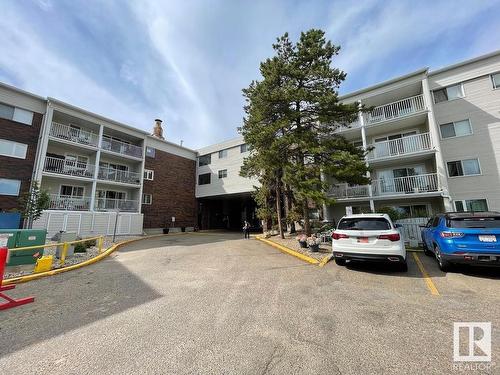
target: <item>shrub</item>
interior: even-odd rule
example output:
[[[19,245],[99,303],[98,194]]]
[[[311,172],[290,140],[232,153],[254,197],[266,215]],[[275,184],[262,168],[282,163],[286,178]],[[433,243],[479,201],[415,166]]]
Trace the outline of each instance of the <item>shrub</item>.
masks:
[[[77,243],[74,247],[74,252],[77,253],[85,253],[87,248],[86,247],[84,243]]]
[[[384,207],[382,207],[376,210],[379,213],[384,213],[388,215],[393,222],[403,218],[403,214],[402,216],[401,213],[392,207],[386,206]]]
[[[95,239],[93,240],[88,240],[84,242],[85,247],[88,248],[95,246],[96,246],[96,242],[97,243]]]

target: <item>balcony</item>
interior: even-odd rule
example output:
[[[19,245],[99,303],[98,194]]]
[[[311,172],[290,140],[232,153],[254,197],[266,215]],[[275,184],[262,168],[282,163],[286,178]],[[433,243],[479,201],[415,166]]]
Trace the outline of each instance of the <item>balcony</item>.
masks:
[[[408,195],[422,193],[436,192],[440,191],[439,181],[437,173],[429,173],[427,174],[385,179],[372,180],[371,185],[373,197],[389,196],[394,195]],[[334,186],[329,190],[329,195],[338,199],[365,198],[369,198],[369,185],[349,186],[349,184],[343,183]]]
[[[431,138],[429,133],[423,133],[405,137],[376,143],[371,145],[374,149],[368,153],[367,158],[370,160],[374,160],[386,158],[403,156],[420,152],[432,150],[433,148]]]
[[[141,181],[141,174],[139,173],[133,172],[114,169],[113,168],[99,167],[98,175],[98,179],[102,180],[111,181],[136,185],[140,185]]]
[[[345,130],[360,128],[361,126],[361,124],[357,118],[356,120],[349,124],[348,126],[340,125],[335,129],[335,133],[336,132],[347,131]]]
[[[62,196],[55,194],[50,195],[50,201],[48,209],[53,210],[61,210],[84,211],[88,211],[90,208],[90,204],[91,200],[90,197],[80,197],[66,196]]]
[[[51,157],[46,157],[45,160],[43,171],[53,173],[59,174],[67,176],[73,176],[89,178],[93,178],[95,166],[87,163],[74,160],[62,159]]]
[[[366,117],[366,125],[372,125],[377,124],[385,121],[398,119],[406,117],[426,110],[425,102],[422,94],[414,96],[380,106],[374,108]]]
[[[124,155],[142,159],[143,152],[142,151],[142,147],[113,139],[105,137],[103,137],[101,147],[102,149]]]
[[[49,135],[52,137],[64,140],[71,142],[89,146],[97,147],[98,143],[98,134],[67,125],[61,124],[56,122],[52,122]]]
[[[135,212],[139,211],[139,201],[137,200],[118,199],[102,198],[96,198],[95,205],[95,210],[100,211],[114,210],[118,210],[126,212]]]

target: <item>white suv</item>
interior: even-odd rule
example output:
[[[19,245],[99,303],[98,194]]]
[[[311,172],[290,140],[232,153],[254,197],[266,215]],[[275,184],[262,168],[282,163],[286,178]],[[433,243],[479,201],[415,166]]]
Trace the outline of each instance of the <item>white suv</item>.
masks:
[[[386,262],[397,263],[403,271],[407,271],[406,252],[404,242],[399,232],[387,214],[356,214],[342,217],[332,235],[332,244],[333,254],[336,264],[344,266],[347,260],[381,261]]]

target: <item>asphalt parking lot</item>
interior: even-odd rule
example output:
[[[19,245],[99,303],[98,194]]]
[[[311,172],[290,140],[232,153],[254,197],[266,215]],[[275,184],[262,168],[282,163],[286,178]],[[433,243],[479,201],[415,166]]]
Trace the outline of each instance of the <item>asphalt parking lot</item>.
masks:
[[[239,234],[208,233],[160,237],[131,244],[99,263],[74,271],[20,285],[10,295],[19,296],[35,295],[36,303],[0,312],[0,373],[5,374],[120,374],[130,373],[157,374],[234,374],[277,373],[380,374],[500,373],[500,273],[494,270],[466,269],[444,275],[433,260],[418,252],[418,258],[439,294],[433,295],[412,255],[409,259],[409,270],[405,274],[379,265],[358,264],[340,267],[331,262],[321,268],[298,260],[256,240],[243,240]],[[492,322],[492,364],[471,372],[453,367],[453,322]]]

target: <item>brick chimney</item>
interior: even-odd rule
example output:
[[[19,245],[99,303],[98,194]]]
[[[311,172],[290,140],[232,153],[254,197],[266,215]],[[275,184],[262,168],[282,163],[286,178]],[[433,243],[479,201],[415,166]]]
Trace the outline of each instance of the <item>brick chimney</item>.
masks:
[[[160,139],[164,140],[163,133],[162,124],[162,120],[160,119],[154,119],[155,122],[152,135],[153,136]]]

